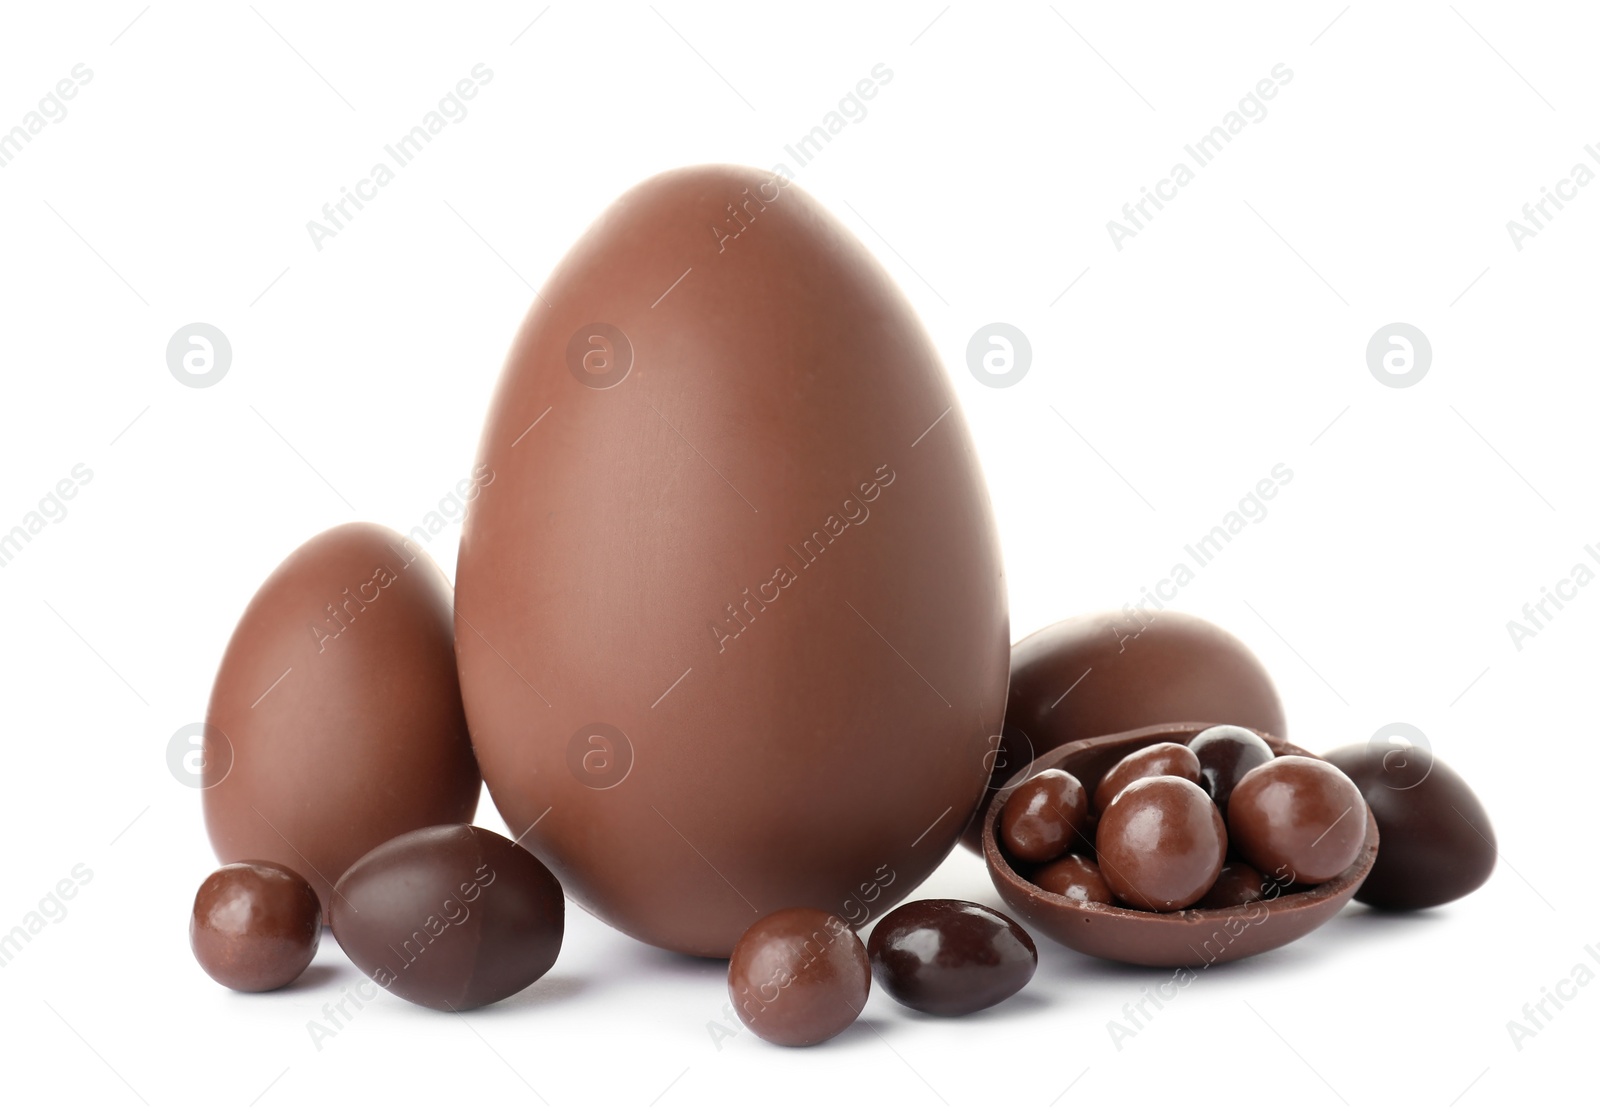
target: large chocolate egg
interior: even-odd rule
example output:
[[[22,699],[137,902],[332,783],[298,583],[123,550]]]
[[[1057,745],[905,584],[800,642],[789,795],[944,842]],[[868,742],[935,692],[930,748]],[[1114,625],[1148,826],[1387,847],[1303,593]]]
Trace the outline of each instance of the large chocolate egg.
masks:
[[[1145,612],[1144,617],[1122,612],[1095,613],[1064,619],[1023,639],[1012,649],[1009,699],[1002,738],[991,760],[993,772],[984,805],[962,839],[968,847],[978,852],[982,816],[993,793],[1036,757],[1069,742],[1172,722],[1226,723],[1280,736],[1286,733],[1283,708],[1271,680],[1258,659],[1238,638],[1208,621],[1177,611]]]
[[[216,676],[204,730],[203,810],[210,838],[220,862],[257,859],[286,865],[312,883],[327,918],[336,881],[356,860],[381,843],[418,827],[471,821],[481,786],[464,718],[455,664],[450,586],[430,558],[395,532],[372,524],[348,524],[321,533],[292,553],[259,588],[237,625]]]
[[[685,953],[726,957],[747,926],[784,907],[817,907],[857,927],[902,898],[943,859],[977,804],[986,780],[985,753],[1002,720],[1009,653],[1007,610],[998,546],[975,452],[936,352],[903,296],[859,242],[812,199],[782,178],[733,167],[699,167],[667,173],[634,188],[602,215],[545,283],[511,350],[485,425],[481,454],[498,478],[469,508],[459,559],[457,642],[467,714],[486,781],[505,820],[582,905],[635,938]]]

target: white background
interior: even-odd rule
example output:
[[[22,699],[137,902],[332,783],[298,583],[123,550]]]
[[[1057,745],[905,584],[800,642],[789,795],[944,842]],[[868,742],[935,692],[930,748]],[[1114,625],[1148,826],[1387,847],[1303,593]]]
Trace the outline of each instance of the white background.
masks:
[[[1574,7],[1264,5],[1208,15],[1185,7],[1000,4],[636,6],[506,4],[427,14],[291,3],[133,3],[7,6],[0,20],[0,131],[15,125],[80,62],[94,77],[0,172],[0,533],[18,524],[80,462],[94,477],[0,574],[0,695],[8,758],[0,786],[0,933],[18,925],[78,862],[94,877],[0,974],[4,1092],[106,1107],[456,1106],[492,1095],[527,1105],[875,1104],[1044,1106],[1181,1094],[1194,1107],[1291,1095],[1298,1106],[1501,1107],[1588,1082],[1600,988],[1586,987],[1519,1049],[1506,1026],[1581,963],[1600,973],[1593,853],[1597,585],[1518,647],[1506,626],[1600,542],[1593,497],[1595,241],[1600,185],[1588,186],[1518,251],[1505,225],[1600,143],[1594,15]],[[1016,638],[1065,615],[1132,602],[1280,462],[1295,479],[1176,602],[1237,632],[1263,657],[1283,691],[1293,741],[1320,751],[1408,721],[1480,791],[1505,854],[1487,887],[1452,907],[1398,919],[1352,910],[1295,946],[1206,974],[1118,1048],[1106,1025],[1171,974],[1103,965],[1041,940],[1040,972],[1022,996],[971,1021],[928,1020],[876,993],[856,1028],[813,1052],[713,1036],[726,999],[723,966],[651,951],[574,912],[560,962],[539,986],[462,1020],[380,996],[318,1048],[306,1026],[359,979],[328,936],[312,972],[289,991],[247,998],[216,987],[193,965],[184,933],[193,890],[213,865],[196,794],[167,771],[168,738],[200,716],[231,624],[272,566],[315,531],[358,517],[409,530],[468,472],[490,389],[535,286],[610,199],[657,170],[704,161],[781,162],[875,252],[912,300],[942,352],[982,457],[1004,547]],[[481,61],[494,77],[454,124],[320,252],[305,224]],[[1119,251],[1106,228],[1280,62],[1294,77],[1219,157]],[[1406,390],[1379,384],[1364,359],[1369,337],[1393,321],[1420,327],[1435,353],[1428,376]],[[1028,334],[1034,364],[1016,387],[985,387],[965,367],[968,338],[997,320]],[[221,383],[193,390],[168,373],[167,340],[192,321],[225,331],[234,359]],[[861,117],[802,169],[783,154],[880,62],[894,75]],[[921,892],[997,902],[978,861],[959,849]],[[456,529],[431,549],[453,575]]]

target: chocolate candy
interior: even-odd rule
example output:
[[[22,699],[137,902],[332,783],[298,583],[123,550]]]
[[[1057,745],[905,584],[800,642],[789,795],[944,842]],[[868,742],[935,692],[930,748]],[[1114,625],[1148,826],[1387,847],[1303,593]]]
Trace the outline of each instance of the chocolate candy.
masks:
[[[808,1046],[828,1040],[845,1029],[859,1016],[868,998],[872,970],[862,941],[841,917],[814,908],[790,908],[759,919],[740,936],[729,961],[729,994],[743,1024],[766,1041],[787,1046]]]
[[[1094,793],[1094,807],[1097,814],[1103,815],[1107,807],[1121,790],[1137,780],[1162,775],[1175,776],[1198,783],[1200,779],[1200,766],[1196,754],[1186,746],[1175,743],[1157,743],[1133,753],[1121,760],[1102,778]]]
[[[1000,829],[1003,843],[1014,856],[1025,862],[1046,862],[1059,857],[1084,829],[1088,808],[1087,792],[1075,777],[1060,770],[1047,770],[1029,779],[1012,793],[1002,812]]]
[[[440,570],[415,542],[374,524],[348,524],[317,535],[289,556],[254,594],[226,648],[213,686],[204,735],[203,808],[208,832],[219,861],[258,859],[283,862],[315,887],[325,915],[331,913],[333,883],[358,857],[387,839],[422,826],[471,820],[481,789],[457,681],[451,591]]]
[[[880,875],[895,878],[880,907],[902,898],[943,860],[976,806],[988,776],[989,737],[1000,734],[1010,656],[1006,587],[988,494],[954,389],[926,332],[874,255],[814,199],[783,177],[733,166],[676,169],[635,187],[601,216],[558,264],[516,335],[483,428],[480,457],[497,477],[468,507],[459,554],[457,647],[472,738],[499,812],[556,871],[576,901],[631,937],[681,953],[725,957],[761,909],[809,906],[840,912]]]
[[[308,967],[319,946],[323,915],[314,889],[303,877],[286,867],[263,861],[242,861],[215,870],[201,885],[195,897],[189,931],[191,947],[200,966],[217,982],[238,991],[268,991],[290,984]]]
[[[1216,881],[1194,906],[1201,908],[1216,908],[1242,905],[1251,901],[1269,898],[1278,893],[1278,888],[1270,886],[1260,872],[1242,861],[1231,860],[1224,863]]]
[[[457,1011],[482,1006],[508,997],[538,980],[555,963],[564,934],[564,898],[558,881],[534,856],[497,833],[458,823],[425,828],[388,841],[361,858],[338,881],[331,918],[334,935],[352,961],[377,984],[410,1001],[437,1009]]]
[[[1497,861],[1497,837],[1480,801],[1458,774],[1430,754],[1398,753],[1371,744],[1344,747],[1327,754],[1325,759],[1343,770],[1363,793],[1379,828],[1381,842],[1376,864],[1354,898],[1385,910],[1409,910],[1431,907],[1457,899],[1484,884]]]
[[[1027,984],[1037,968],[1037,949],[1028,934],[1010,918],[983,905],[959,900],[936,899],[913,901],[891,911],[874,929],[868,949],[872,968],[879,985],[902,1005],[934,1015],[957,1016],[979,1011],[1009,998]]]
[[[1281,737],[1286,731],[1282,704],[1264,667],[1243,643],[1224,630],[1198,617],[1170,610],[1157,611],[1153,603],[1145,612],[1103,612],[1069,618],[1028,636],[1012,648],[1009,700],[989,790],[978,813],[981,817],[992,794],[1029,761],[1068,742],[1168,723],[1237,723]],[[963,840],[977,852],[982,825],[975,820]]]
[[[1195,782],[1174,776],[1160,776],[1138,780],[1122,790],[1101,815],[1096,839],[1099,868],[1109,888],[1127,906],[1149,911],[1174,911],[1190,906],[1210,889],[1220,872],[1228,846],[1223,820],[1207,794]]]
[[[1033,884],[1044,890],[1071,900],[1109,904],[1113,902],[1113,895],[1094,860],[1079,854],[1071,854],[1045,865],[1031,876]]]
[[[1243,775],[1231,796],[1227,821],[1229,836],[1237,854],[1260,870],[1288,883],[1318,884],[1338,876],[1354,862],[1366,838],[1367,808],[1355,783],[1334,765],[1311,757],[1289,756],[1275,758]]]
[[[1225,817],[1228,800],[1239,779],[1246,773],[1272,759],[1274,754],[1258,734],[1241,726],[1219,725],[1200,732],[1187,744],[1198,759],[1200,770],[1199,780]]]

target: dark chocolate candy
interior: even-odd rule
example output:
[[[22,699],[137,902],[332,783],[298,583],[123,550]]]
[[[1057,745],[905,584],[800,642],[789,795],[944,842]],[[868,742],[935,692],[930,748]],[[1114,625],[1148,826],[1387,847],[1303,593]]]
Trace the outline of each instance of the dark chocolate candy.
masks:
[[[337,884],[331,918],[333,933],[351,960],[378,984],[409,1001],[442,1010],[466,1010],[504,999],[533,983],[548,971],[558,956],[564,932],[564,898],[557,879],[531,854],[497,833],[458,823],[427,828],[387,841],[357,861]]]
[[[1383,839],[1375,866],[1354,898],[1385,910],[1412,910],[1435,906],[1457,899],[1484,884],[1498,860],[1496,835],[1483,806],[1466,782],[1444,763],[1426,753],[1390,751],[1372,744],[1343,747],[1326,755],[1325,759],[1342,769],[1360,789],[1370,807]]]
[[[1174,776],[1159,776],[1138,780],[1122,790],[1101,815],[1096,837],[1098,864],[1106,883],[1123,904],[1148,911],[1173,911],[1189,907],[1208,891],[1218,876],[1225,857],[1228,840],[1220,814],[1206,793],[1195,782]]]
[[[737,942],[729,962],[729,994],[736,1011],[744,1025],[765,1040],[784,1046],[808,1046],[828,1040],[844,1030],[859,1016],[867,1000],[871,981],[871,969],[866,949],[851,927],[835,914],[812,908],[790,908],[768,915],[751,925]]]
[[[482,432],[481,457],[496,477],[468,507],[459,557],[457,643],[472,738],[499,813],[557,873],[575,900],[633,938],[685,953],[724,957],[759,914],[797,905],[836,910],[888,874],[887,900],[901,899],[944,859],[983,793],[991,737],[1000,734],[1010,653],[1006,590],[987,490],[951,383],[934,346],[896,285],[853,234],[795,184],[756,169],[704,165],[667,172],[632,189],[592,225],[545,282],[511,349]]]
[[[1220,724],[1200,732],[1188,744],[1200,763],[1200,785],[1205,788],[1225,817],[1228,801],[1239,779],[1252,769],[1272,759],[1272,751],[1257,733],[1242,727]]]
[[[1367,810],[1358,787],[1337,766],[1313,757],[1284,756],[1268,762],[1243,775],[1231,796],[1227,821],[1229,836],[1236,853],[1262,872],[1289,883],[1319,884],[1340,875],[1354,862],[1366,839]]]
[[[1282,704],[1262,664],[1240,640],[1214,624],[1179,611],[1149,611],[1142,619],[1117,612],[1094,613],[1066,619],[1030,635],[1013,647],[1006,720],[992,765],[994,769],[984,803],[962,840],[978,852],[983,812],[994,792],[1035,757],[1069,742],[1168,723],[1236,723],[1281,737],[1286,732]]]
[[[265,861],[244,861],[226,865],[209,875],[196,892],[190,925],[191,949],[202,968],[218,983],[240,991],[269,991],[290,984],[308,967],[320,944],[322,914],[316,892],[302,876],[285,867]]]
[[[1037,949],[1028,934],[1010,918],[984,905],[959,900],[935,899],[906,903],[887,914],[873,930],[868,952],[878,984],[902,1005],[936,1016],[958,1016],[976,1012],[1007,999],[1028,983],[1037,968]]]
[[[414,542],[375,524],[347,524],[317,535],[290,555],[255,593],[234,631],[215,678],[204,735],[203,810],[211,842],[220,861],[258,859],[283,862],[314,886],[326,916],[331,912],[333,884],[357,858],[389,838],[423,826],[472,819],[481,785],[463,712],[457,676],[450,586],[434,563]]]

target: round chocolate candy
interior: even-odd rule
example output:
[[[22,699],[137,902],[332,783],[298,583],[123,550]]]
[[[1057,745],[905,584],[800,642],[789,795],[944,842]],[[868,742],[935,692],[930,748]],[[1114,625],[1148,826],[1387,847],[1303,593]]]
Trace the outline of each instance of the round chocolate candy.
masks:
[[[984,905],[960,900],[934,899],[906,903],[885,916],[872,933],[869,950],[872,969],[880,986],[902,1005],[937,1016],[960,1016],[981,1010],[1009,998],[1027,984],[1037,968],[1037,948],[1027,933],[1014,920]]]
[[[332,931],[350,959],[379,985],[412,1002],[441,1010],[464,1011],[503,999],[532,984],[551,968],[559,953],[564,931],[564,896],[558,881],[538,859],[515,843],[491,831],[462,823],[423,828],[385,842],[357,860],[335,885],[331,918]]]
[[[1243,861],[1231,860],[1225,862],[1215,882],[1194,906],[1207,909],[1229,907],[1269,898],[1277,893],[1278,888],[1269,888],[1268,883],[1259,871]]]
[[[1094,808],[1096,813],[1102,815],[1118,793],[1128,785],[1138,780],[1156,776],[1171,775],[1199,783],[1201,770],[1197,756],[1189,747],[1173,742],[1160,742],[1136,751],[1121,760],[1107,772],[1094,792]]]
[[[1074,775],[1058,769],[1051,769],[1033,776],[1015,789],[1002,809],[1000,821],[1000,836],[1005,848],[1021,861],[1036,863],[1053,860],[1064,852],[1084,828],[1088,810],[1088,798],[1085,789]]]
[[[729,994],[743,1024],[764,1040],[786,1046],[810,1046],[827,1040],[845,1030],[861,1013],[870,990],[871,968],[865,946],[847,923],[838,916],[814,908],[790,908],[768,915],[750,926],[739,939],[729,960]]]
[[[1109,904],[1113,903],[1113,895],[1098,867],[1091,858],[1078,854],[1072,854],[1045,865],[1032,875],[1031,881],[1036,887],[1071,900]]]
[[[1227,804],[1234,788],[1245,773],[1273,759],[1272,750],[1256,732],[1238,726],[1220,725],[1199,732],[1187,745],[1197,756],[1200,768],[1200,785],[1206,789],[1225,818]]]
[[[1096,843],[1100,870],[1110,890],[1128,907],[1163,913],[1189,907],[1212,887],[1224,862],[1228,839],[1220,814],[1202,788],[1189,779],[1166,775],[1138,780],[1120,791],[1101,816]]]
[[[1227,823],[1229,835],[1238,855],[1263,872],[1288,883],[1318,884],[1336,877],[1356,860],[1366,836],[1367,808],[1359,789],[1337,766],[1313,757],[1287,756],[1275,758],[1243,775],[1230,797]]]
[[[195,896],[190,926],[190,943],[196,959],[207,974],[224,986],[241,991],[268,991],[290,984],[308,967],[319,946],[322,923],[320,903],[312,886],[296,872],[271,862],[245,861],[223,866],[206,878]]]
[[[1433,756],[1385,749],[1368,744],[1348,746],[1329,753],[1325,759],[1343,770],[1361,791],[1377,823],[1381,839],[1377,861],[1354,899],[1385,910],[1411,910],[1436,906],[1461,897],[1482,885],[1492,872],[1497,859],[1496,835],[1480,801],[1460,776]]]

